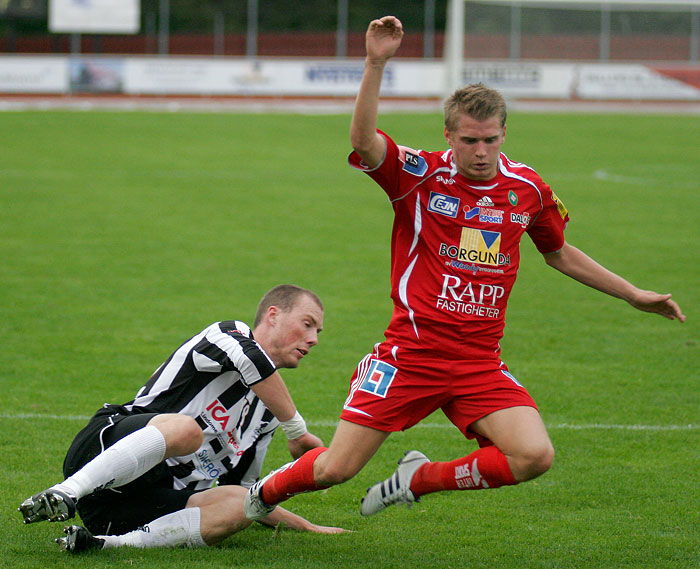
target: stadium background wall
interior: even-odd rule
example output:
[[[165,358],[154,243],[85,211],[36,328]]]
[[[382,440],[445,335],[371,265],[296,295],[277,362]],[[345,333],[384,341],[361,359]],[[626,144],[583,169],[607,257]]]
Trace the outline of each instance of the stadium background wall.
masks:
[[[689,50],[689,39],[672,35],[642,36],[633,35],[612,38],[610,60],[617,61],[686,61]],[[259,33],[257,37],[257,56],[325,57],[333,55],[336,43],[335,32],[300,32]],[[533,35],[522,38],[522,59],[595,61],[598,57],[598,36],[591,35],[559,35],[555,36]],[[157,41],[148,35],[125,36],[83,35],[80,39],[80,53],[106,54],[144,54],[155,53],[151,45]],[[71,52],[71,38],[66,35],[37,34],[15,39],[12,47],[8,37],[0,38],[0,53],[51,53],[66,54]],[[469,34],[465,40],[465,52],[471,58],[490,58],[501,59],[509,57],[509,37],[505,34],[482,34]],[[211,55],[215,53],[215,39],[211,33],[180,33],[169,35],[169,55]],[[424,33],[407,33],[401,46],[400,57],[422,58],[424,53]],[[246,34],[229,34],[224,36],[224,56],[241,56],[246,54]],[[352,32],[347,35],[347,53],[350,58],[364,56],[364,32]],[[434,37],[434,57],[443,57],[444,33],[436,33]]]

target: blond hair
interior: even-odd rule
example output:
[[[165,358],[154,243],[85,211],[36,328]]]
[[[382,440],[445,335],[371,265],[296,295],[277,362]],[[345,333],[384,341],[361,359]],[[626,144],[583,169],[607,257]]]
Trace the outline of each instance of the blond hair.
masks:
[[[444,108],[445,125],[450,133],[457,128],[457,123],[460,115],[467,115],[477,120],[482,121],[497,116],[501,119],[501,127],[505,126],[507,114],[506,103],[501,93],[482,84],[478,83],[465,86],[457,90],[445,101]]]

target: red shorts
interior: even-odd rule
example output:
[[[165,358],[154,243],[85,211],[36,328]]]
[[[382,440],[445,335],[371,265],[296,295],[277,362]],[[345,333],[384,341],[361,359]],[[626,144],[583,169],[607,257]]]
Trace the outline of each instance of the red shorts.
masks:
[[[375,345],[375,351],[361,360],[353,375],[349,394],[340,417],[344,420],[388,432],[407,430],[438,409],[442,410],[447,417],[468,438],[480,438],[470,430],[470,424],[497,410],[519,406],[537,407],[527,390],[509,373],[505,364],[496,358],[492,360],[453,360],[419,350],[401,348],[385,343]],[[484,445],[487,441],[479,440]]]

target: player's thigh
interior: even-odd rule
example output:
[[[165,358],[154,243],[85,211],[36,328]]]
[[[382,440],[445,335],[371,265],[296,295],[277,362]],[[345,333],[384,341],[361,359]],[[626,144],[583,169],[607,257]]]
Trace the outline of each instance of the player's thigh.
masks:
[[[63,470],[66,477],[70,476],[110,446],[127,435],[146,426],[155,414],[144,414],[136,415],[117,413],[105,409],[99,411],[76,436],[66,454]]]
[[[135,432],[147,426],[159,414],[153,413],[144,413],[131,415],[119,418],[112,427],[106,429],[102,436],[104,444],[104,448],[108,448],[118,441]]]
[[[523,421],[528,432],[523,438],[527,439],[535,433],[540,433],[539,427],[543,427],[536,404],[524,386],[504,368],[500,361],[482,363],[466,362],[455,369],[450,401],[441,407],[445,414],[467,438],[476,438],[481,446],[495,445],[502,449],[499,443],[509,443],[503,438],[512,434],[508,419],[512,415],[516,424],[519,419]]]
[[[516,406],[495,411],[478,420],[471,425],[470,429],[478,435],[492,441],[505,455],[521,455],[538,454],[548,450],[552,446],[545,426],[537,409],[530,406]]]

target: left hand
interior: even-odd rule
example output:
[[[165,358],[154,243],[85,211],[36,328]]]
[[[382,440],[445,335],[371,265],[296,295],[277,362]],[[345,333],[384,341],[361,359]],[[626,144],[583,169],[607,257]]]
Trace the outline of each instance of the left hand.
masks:
[[[314,533],[329,534],[349,533],[353,532],[339,527],[323,526],[312,524],[304,530]]]
[[[671,294],[661,294],[651,291],[641,290],[628,302],[634,307],[642,311],[654,313],[658,314],[670,320],[678,319],[680,322],[684,322],[686,318],[679,306],[675,301],[671,300]]]
[[[317,447],[324,446],[322,439],[308,432],[303,435],[295,439],[288,440],[288,448],[291,455],[295,460],[302,456],[307,451]]]

